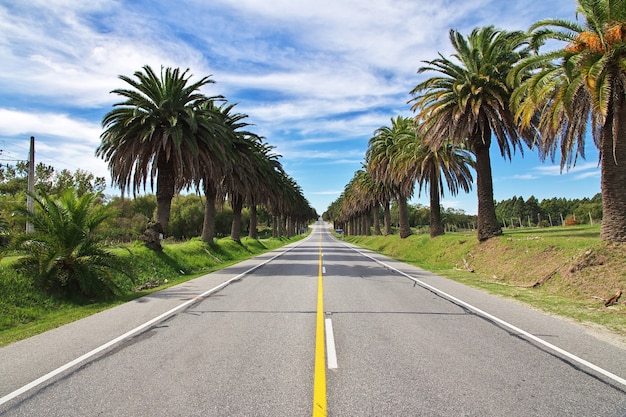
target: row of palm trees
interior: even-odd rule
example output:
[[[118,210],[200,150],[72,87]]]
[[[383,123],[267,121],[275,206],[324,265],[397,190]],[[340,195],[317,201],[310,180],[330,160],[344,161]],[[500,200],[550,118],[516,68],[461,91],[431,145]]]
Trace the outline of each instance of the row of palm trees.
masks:
[[[221,96],[208,97],[200,92],[201,88],[214,82],[207,76],[191,84],[188,70],[182,71],[177,68],[162,68],[159,75],[148,66],[144,66],[142,71],[135,72],[134,77],[120,76],[130,87],[111,91],[125,99],[104,116],[102,123],[104,130],[96,154],[107,162],[114,183],[124,191],[138,192],[149,184],[152,190],[156,184],[157,213],[156,221],[163,233],[167,233],[172,198],[182,190],[194,188],[205,193],[205,213],[202,236],[203,241],[212,242],[215,235],[215,207],[218,202],[228,200],[233,210],[231,238],[239,241],[241,233],[241,213],[246,204],[251,210],[250,235],[256,239],[256,205],[265,206],[273,215],[275,236],[284,233],[291,233],[317,215],[304,197],[301,188],[285,172],[274,149],[259,136],[247,130],[246,115],[234,112],[235,104],[230,104]]]
[[[411,234],[408,215],[408,200],[413,196],[415,185],[419,185],[418,194],[429,187],[430,207],[430,236],[434,237],[445,233],[442,222],[440,200],[446,186],[451,194],[455,195],[461,190],[468,192],[471,188],[472,180],[471,169],[475,164],[468,150],[444,142],[438,149],[433,149],[420,138],[412,118],[399,116],[391,120],[391,126],[384,126],[378,129],[369,141],[366,157],[365,170],[359,170],[345,188],[341,196],[331,204],[327,213],[347,234],[370,234],[369,218],[373,218],[374,234],[390,234],[390,203],[394,200],[398,203],[399,217],[399,234],[403,239]],[[381,231],[378,217],[382,205],[384,229]]]
[[[584,20],[584,24],[558,19],[545,19],[534,24],[528,32],[499,30],[489,27],[475,29],[466,38],[456,30],[450,30],[450,40],[455,52],[450,58],[441,56],[424,64],[417,73],[436,73],[410,90],[412,109],[415,114],[412,125],[404,118],[392,119],[392,126],[379,129],[371,140],[366,159],[367,174],[390,190],[380,202],[395,198],[401,207],[412,194],[415,182],[431,185],[431,216],[439,213],[435,194],[443,189],[441,179],[445,177],[450,191],[468,190],[473,180],[465,168],[475,167],[478,202],[478,240],[483,241],[503,233],[495,212],[490,152],[492,141],[496,142],[503,157],[509,159],[515,151],[523,152],[522,144],[537,150],[541,159],[560,157],[561,169],[572,167],[579,156],[584,158],[584,146],[588,128],[600,155],[603,218],[601,236],[604,241],[626,242],[626,98],[626,0],[578,0],[577,16]],[[346,221],[366,211],[372,202],[363,205],[353,197],[357,173],[340,198],[341,204],[334,204],[335,218]],[[543,52],[547,41],[565,42],[564,48]],[[420,149],[430,154],[435,166],[429,169],[423,163],[426,157],[419,154]],[[431,235],[439,234],[436,218],[431,218]],[[403,238],[410,232],[401,224],[400,234]],[[457,161],[460,165],[454,167],[446,158]],[[471,163],[467,151],[476,158]]]

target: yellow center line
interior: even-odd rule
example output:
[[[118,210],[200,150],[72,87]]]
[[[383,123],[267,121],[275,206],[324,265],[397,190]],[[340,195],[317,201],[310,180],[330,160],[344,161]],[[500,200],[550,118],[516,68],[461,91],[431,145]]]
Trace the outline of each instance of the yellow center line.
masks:
[[[314,382],[313,410],[312,417],[327,417],[326,378],[325,347],[324,317],[323,294],[323,276],[322,235],[320,232],[319,262],[318,271],[318,285],[317,302],[316,325],[316,344],[315,359]]]

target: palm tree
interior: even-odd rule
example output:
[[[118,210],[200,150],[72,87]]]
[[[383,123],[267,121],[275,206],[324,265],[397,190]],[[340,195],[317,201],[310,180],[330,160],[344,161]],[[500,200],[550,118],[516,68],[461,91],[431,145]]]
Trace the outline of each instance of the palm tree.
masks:
[[[240,121],[248,116],[246,114],[232,113],[235,104],[222,103],[219,107],[211,100],[200,105],[201,114],[210,117],[215,117],[219,124],[220,128],[211,132],[200,142],[199,163],[199,176],[195,179],[197,187],[201,185],[205,198],[205,209],[201,239],[205,242],[212,243],[215,236],[215,217],[217,200],[225,194],[224,185],[224,178],[232,173],[234,165],[238,163],[240,157],[237,143],[241,138],[239,129],[249,125]]]
[[[122,292],[122,283],[114,274],[130,277],[128,263],[106,250],[104,246],[105,235],[98,233],[98,227],[106,220],[116,214],[110,207],[98,204],[99,199],[96,194],[88,193],[78,197],[75,190],[68,189],[56,200],[46,197],[33,196],[35,210],[31,212],[25,208],[17,209],[14,214],[22,216],[34,226],[34,232],[15,235],[9,247],[22,255],[16,264],[17,268],[36,280],[37,284],[46,291],[68,297],[105,298]]]
[[[130,85],[132,89],[116,89],[111,92],[126,98],[125,101],[115,104],[114,109],[104,116],[102,124],[105,129],[101,136],[102,142],[95,152],[108,163],[113,182],[123,189],[131,189],[136,192],[149,181],[152,189],[156,177],[157,212],[156,219],[163,231],[167,232],[172,197],[193,179],[199,177],[197,160],[202,140],[215,136],[219,126],[219,121],[209,108],[201,109],[202,104],[218,98],[209,98],[199,92],[200,88],[213,82],[207,75],[194,83],[189,83],[188,69],[182,72],[178,69],[162,68],[160,77],[148,66],[143,66],[143,72],[137,71],[132,78],[121,75],[121,79]],[[214,143],[210,142],[206,145],[212,147]]]
[[[273,226],[273,236],[278,237],[285,233],[289,235],[295,234],[297,229],[303,227],[307,221],[317,218],[317,215],[304,196],[301,187],[297,184],[295,180],[283,172],[277,172],[277,186],[270,205],[272,214]]]
[[[271,209],[273,199],[280,198],[283,181],[284,170],[279,160],[280,156],[272,151],[276,148],[264,142],[259,142],[254,144],[254,151],[257,163],[254,168],[256,172],[255,177],[258,179],[257,186],[252,188],[248,196],[248,204],[250,212],[249,237],[254,239],[258,239],[257,224],[257,204]]]
[[[503,234],[495,213],[491,164],[489,152],[493,135],[497,142],[502,156],[510,160],[512,151],[522,151],[521,141],[532,144],[533,137],[532,132],[518,130],[509,103],[512,90],[506,83],[507,75],[515,64],[528,55],[527,37],[524,33],[495,30],[492,26],[473,30],[467,39],[455,30],[450,30],[450,40],[456,52],[453,56],[457,62],[441,56],[431,61],[426,61],[427,65],[420,68],[417,73],[432,71],[440,74],[420,83],[410,92],[414,96],[412,110],[416,112],[415,118],[425,143],[437,150],[446,140],[456,144],[464,144],[476,157],[477,191],[478,197],[478,240],[482,241]]]
[[[242,211],[247,198],[260,181],[256,167],[260,164],[256,150],[257,144],[261,141],[260,137],[249,132],[241,131],[236,131],[235,134],[237,140],[232,143],[235,148],[235,157],[229,171],[223,179],[221,185],[227,197],[233,212],[230,236],[232,240],[239,242],[241,238],[241,221]],[[247,117],[245,114],[240,117]]]
[[[408,199],[413,195],[415,180],[414,173],[403,170],[394,160],[395,156],[401,152],[401,144],[407,140],[415,140],[416,134],[412,118],[399,116],[391,121],[391,126],[383,126],[375,131],[373,136],[369,141],[366,157],[366,163],[367,169],[375,180],[384,183],[387,188],[392,190],[394,197],[398,202],[400,218],[400,238],[407,238],[411,233],[408,217]]]
[[[367,192],[372,183],[371,177],[367,171],[361,170],[357,170],[348,184],[346,185],[342,194],[342,202],[340,210],[342,217],[346,219],[349,225],[348,233],[352,235],[368,235],[370,232],[370,211],[374,204],[373,198],[371,194]]]
[[[461,189],[469,193],[473,179],[469,168],[474,168],[474,162],[469,152],[448,142],[443,142],[437,150],[425,145],[419,136],[411,140],[407,140],[399,147],[402,151],[396,156],[396,162],[401,170],[409,172],[413,171],[419,185],[418,197],[428,183],[430,202],[430,237],[435,237],[444,234],[444,229],[442,224],[440,199],[444,194],[444,178],[448,189],[452,195],[456,195]]]
[[[540,47],[548,40],[564,41],[568,44],[562,49],[529,57],[520,64],[512,76],[519,85],[515,92],[514,103],[518,107],[517,115],[525,127],[529,125],[539,118],[540,148],[542,158],[549,155],[553,161],[558,153],[561,158],[561,168],[574,165],[578,156],[584,157],[584,143],[589,121],[594,144],[598,147],[600,156],[603,215],[601,234],[603,240],[619,242],[626,241],[626,138],[626,0],[578,0],[577,14],[585,20],[583,24],[557,19],[548,19],[537,22],[530,29],[534,45]],[[521,78],[530,74],[525,81]]]

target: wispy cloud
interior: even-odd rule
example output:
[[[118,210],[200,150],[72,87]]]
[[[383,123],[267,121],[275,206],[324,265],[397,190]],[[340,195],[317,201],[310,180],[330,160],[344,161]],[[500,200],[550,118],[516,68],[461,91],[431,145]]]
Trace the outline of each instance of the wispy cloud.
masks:
[[[100,142],[100,134],[102,130],[99,124],[78,119],[67,114],[36,112],[37,111],[29,112],[0,108],[0,136],[30,136],[35,135],[56,136],[74,140],[78,140],[93,147],[97,146]]]

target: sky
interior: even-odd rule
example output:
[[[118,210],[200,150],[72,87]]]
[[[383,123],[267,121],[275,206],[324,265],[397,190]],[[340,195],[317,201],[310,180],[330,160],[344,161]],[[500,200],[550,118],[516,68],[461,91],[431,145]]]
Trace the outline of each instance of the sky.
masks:
[[[174,2],[167,0],[0,0],[0,163],[14,165],[16,160],[28,160],[29,138],[35,136],[35,159],[57,169],[84,170],[111,181],[106,163],[95,155],[102,131],[101,120],[122,98],[110,91],[127,86],[118,75],[130,76],[147,64],[158,72],[163,67],[188,68],[193,81],[209,75],[214,82],[201,89],[206,96],[223,95],[241,113],[248,115],[249,130],[261,136],[279,153],[286,172],[297,182],[312,207],[321,215],[340,195],[357,170],[362,168],[368,141],[381,126],[389,126],[396,116],[411,116],[409,91],[429,74],[416,74],[425,61],[452,54],[448,33],[452,28],[466,35],[474,28],[488,26],[509,30],[524,30],[543,17],[575,20],[575,0],[185,0]],[[504,160],[494,146],[492,154],[494,197],[498,202],[515,196],[543,198],[585,198],[600,192],[600,174],[597,151],[589,139],[585,159],[579,159],[574,169],[560,171],[559,161],[541,161],[534,150],[519,151],[510,161]],[[442,207],[463,210],[468,214],[477,214],[476,187],[469,194],[444,195]],[[428,193],[416,194],[410,202],[428,206]],[[120,191],[111,187],[105,193],[119,196]]]

